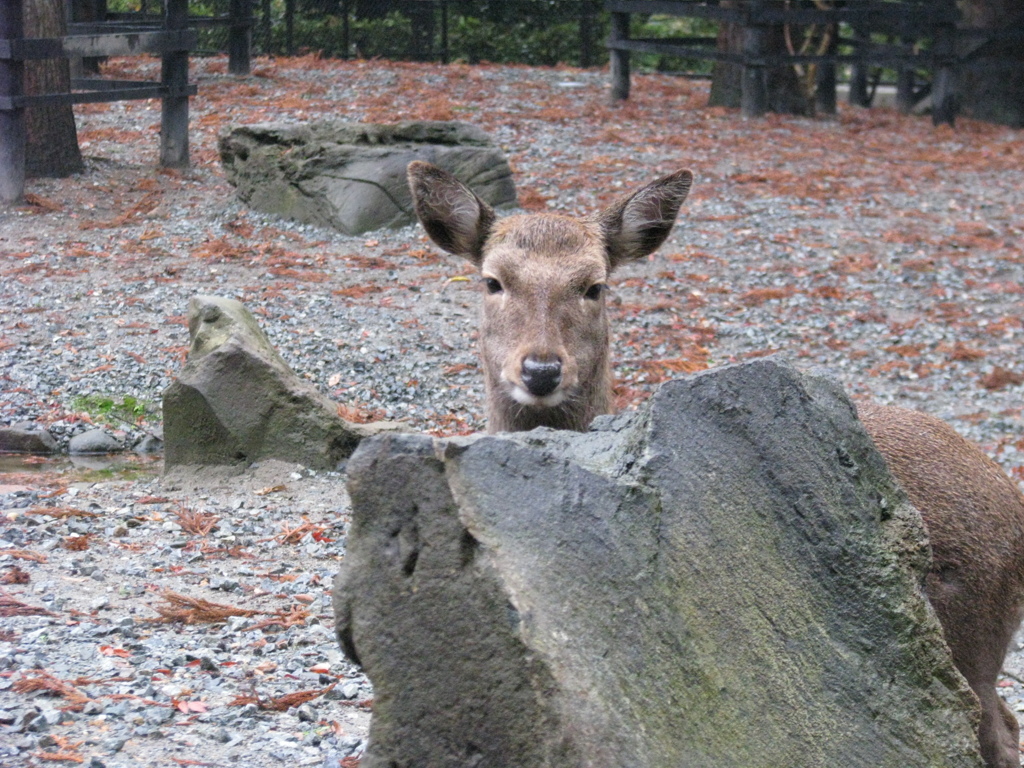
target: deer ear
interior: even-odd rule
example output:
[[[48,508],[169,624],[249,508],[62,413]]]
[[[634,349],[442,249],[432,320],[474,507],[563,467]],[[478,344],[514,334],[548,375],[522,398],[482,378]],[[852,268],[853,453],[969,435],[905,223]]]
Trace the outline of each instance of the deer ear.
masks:
[[[447,252],[464,258],[479,266],[482,259],[482,247],[495,220],[495,214],[490,206],[448,172],[422,161],[413,161],[407,168],[408,180],[416,215],[431,239],[441,248]]]
[[[679,210],[688,195],[692,182],[692,173],[688,170],[680,170],[648,185],[613,204],[598,215],[597,220],[605,239],[611,270],[628,261],[642,258],[655,251],[669,235]]]

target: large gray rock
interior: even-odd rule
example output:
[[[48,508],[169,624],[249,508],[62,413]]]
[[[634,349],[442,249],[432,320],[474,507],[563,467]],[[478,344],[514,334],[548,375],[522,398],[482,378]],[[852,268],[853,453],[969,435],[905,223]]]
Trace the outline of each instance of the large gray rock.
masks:
[[[99,428],[94,428],[76,435],[70,439],[68,446],[68,452],[72,454],[106,454],[124,451],[124,445],[111,435]]]
[[[353,523],[334,597],[338,637],[347,654],[361,663],[374,684],[375,703],[365,767],[426,766],[705,768],[897,768],[982,766],[974,733],[977,705],[955,667],[920,588],[930,558],[922,522],[893,481],[839,388],[769,359],[668,383],[635,415],[602,420],[591,434],[546,431],[448,440],[406,435],[367,440],[349,462]]]
[[[425,160],[450,172],[493,206],[512,204],[517,200],[510,168],[503,154],[480,128],[461,122],[421,121],[388,125],[335,122],[300,124],[265,124],[237,127],[220,136],[220,154],[228,181],[236,187],[239,197],[255,209],[353,234],[415,222],[405,169],[412,160]]]
[[[48,430],[38,425],[32,424],[21,424],[8,427],[0,427],[0,453],[51,454],[57,452],[59,446],[56,440]]]
[[[351,454],[361,439],[384,430],[398,429],[394,423],[354,424],[339,417],[336,405],[295,374],[275,350],[251,314],[239,301],[211,296],[196,296],[189,303],[188,316],[191,345],[188,359],[177,379],[163,392],[165,466],[247,464],[258,459],[274,458],[318,469],[332,469]]]

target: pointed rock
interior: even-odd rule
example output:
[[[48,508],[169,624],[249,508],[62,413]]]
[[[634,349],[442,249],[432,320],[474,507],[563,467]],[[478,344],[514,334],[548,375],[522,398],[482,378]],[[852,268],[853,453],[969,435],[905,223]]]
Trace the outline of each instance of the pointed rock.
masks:
[[[295,374],[275,350],[249,311],[237,300],[210,296],[196,296],[190,301],[188,314],[191,345],[187,362],[176,380],[164,392],[163,401],[165,466],[247,464],[266,457],[299,463],[315,469],[331,469],[348,457],[363,438],[384,430],[398,430],[400,425],[385,422],[365,425],[351,423],[339,417],[336,405]]]

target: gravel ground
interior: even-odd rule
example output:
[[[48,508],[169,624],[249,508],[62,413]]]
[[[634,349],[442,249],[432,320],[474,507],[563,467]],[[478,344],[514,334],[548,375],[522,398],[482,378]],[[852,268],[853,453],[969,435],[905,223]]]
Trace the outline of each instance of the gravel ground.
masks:
[[[802,367],[828,367],[855,395],[927,410],[949,421],[1024,481],[1021,342],[1024,283],[1024,133],[965,121],[954,131],[883,110],[843,110],[837,120],[741,119],[734,113],[704,107],[707,85],[660,76],[638,76],[628,105],[606,105],[607,73],[581,70],[324,62],[310,58],[258,62],[252,78],[229,78],[222,58],[196,60],[191,74],[201,89],[192,106],[192,169],[157,171],[159,104],[132,102],[75,109],[87,171],[70,179],[29,181],[30,205],[0,212],[0,425],[36,421],[62,441],[100,425],[129,447],[160,429],[159,396],[180,367],[188,342],[183,313],[192,294],[211,293],[239,298],[254,312],[287,362],[331,397],[369,418],[403,419],[416,429],[450,435],[482,428],[482,383],[474,352],[476,288],[465,265],[439,254],[415,227],[352,238],[251,212],[235,199],[216,161],[216,132],[232,125],[270,120],[455,118],[482,125],[511,157],[523,206],[579,213],[681,165],[693,168],[697,183],[671,239],[650,262],[622,269],[612,296],[619,405],[633,407],[670,375],[781,351]],[[63,461],[0,463],[0,597],[50,612],[4,619],[0,639],[0,763],[14,767],[50,764],[45,755],[77,755],[93,766],[238,765],[352,765],[366,734],[372,695],[368,682],[340,656],[330,632],[329,582],[342,555],[349,510],[343,472],[318,474],[270,461],[239,476],[213,471],[197,477],[161,477],[158,456],[97,467]],[[214,623],[160,623],[175,594],[260,612]],[[129,398],[150,407],[140,426],[106,422],[82,398]],[[1003,694],[1024,712],[1024,656],[1011,656]],[[109,66],[122,77],[154,77],[155,62],[125,59]]]

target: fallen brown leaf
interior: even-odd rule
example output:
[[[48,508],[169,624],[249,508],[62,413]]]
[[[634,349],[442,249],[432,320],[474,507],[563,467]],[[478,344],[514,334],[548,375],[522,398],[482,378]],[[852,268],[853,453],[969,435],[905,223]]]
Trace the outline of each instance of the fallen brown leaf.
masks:
[[[325,526],[315,524],[306,521],[292,528],[284,528],[281,533],[274,537],[280,544],[298,544],[306,534],[313,534],[322,533],[326,530]]]
[[[46,555],[28,550],[5,550],[6,555],[15,559],[25,560],[42,563],[48,562]]]
[[[299,606],[293,606],[287,611],[280,612],[251,626],[249,630],[262,629],[271,626],[277,625],[286,628],[304,624],[306,619],[311,615],[310,611]]]
[[[970,362],[982,359],[986,356],[985,352],[967,347],[963,342],[957,342],[949,354],[950,359],[956,361]]]
[[[72,551],[84,551],[88,549],[90,540],[96,534],[85,534],[78,536],[70,536],[64,537],[61,541],[61,546],[65,549]]]
[[[265,487],[256,491],[255,490],[255,495],[262,496],[272,493],[281,491],[286,490],[286,485],[280,484],[281,485],[269,486]]]
[[[244,706],[250,704],[256,704],[259,709],[267,711],[285,711],[293,707],[299,706],[325,694],[334,688],[338,684],[335,682],[325,688],[317,690],[299,691],[268,699],[262,699],[253,686],[252,696],[242,695],[236,696],[234,700],[228,703],[229,706]]]
[[[58,752],[36,752],[32,754],[37,758],[46,761],[63,761],[68,762],[83,763],[85,758],[78,753],[66,751]]]
[[[62,206],[56,202],[32,193],[25,193],[24,198],[25,202],[30,206],[37,209],[36,213],[47,212],[57,212],[63,210]]]
[[[83,691],[68,681],[62,680],[51,673],[44,670],[39,670],[23,676],[12,683],[12,689],[18,693],[48,692],[64,697],[69,703],[67,708],[78,710],[92,699]]]
[[[0,617],[39,615],[55,616],[53,612],[43,608],[29,605],[18,600],[8,593],[0,590]]]
[[[24,514],[33,515],[45,515],[61,519],[72,517],[98,517],[99,513],[68,507],[37,507],[26,510]]]
[[[160,618],[150,620],[157,622],[165,622],[180,621],[187,624],[210,623],[225,621],[229,616],[252,616],[257,615],[261,612],[211,602],[203,599],[189,597],[166,589],[161,596],[165,603],[161,605],[157,605],[153,608],[160,614]]]
[[[996,390],[1006,388],[1007,386],[1018,385],[1024,383],[1024,374],[1017,373],[1008,369],[996,366],[993,371],[981,378],[980,382],[985,389]]]
[[[179,505],[178,510],[171,510],[170,514],[174,515],[178,519],[178,523],[182,529],[191,534],[205,537],[215,528],[220,519],[219,517],[211,513],[206,513],[188,509]]]
[[[368,411],[352,406],[342,404],[338,404],[336,409],[338,416],[347,421],[353,423],[369,423],[383,418],[383,412],[379,410],[372,411]]]
[[[788,288],[762,288],[758,289],[753,289],[740,296],[740,302],[749,307],[756,307],[761,305],[768,301],[786,298],[792,294],[792,290]]]
[[[30,574],[16,565],[12,565],[0,578],[0,584],[24,584],[30,582]]]

